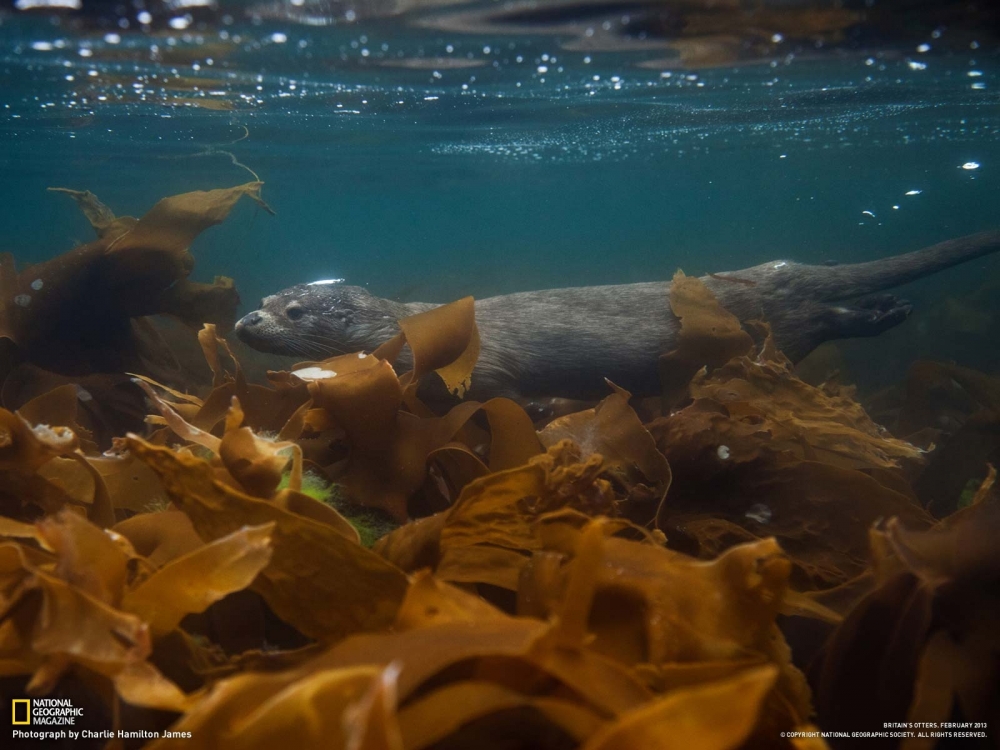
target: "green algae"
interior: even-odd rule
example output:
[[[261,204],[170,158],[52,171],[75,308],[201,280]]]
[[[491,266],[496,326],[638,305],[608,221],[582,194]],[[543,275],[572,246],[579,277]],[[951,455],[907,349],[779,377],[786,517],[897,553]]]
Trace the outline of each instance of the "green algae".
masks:
[[[377,540],[399,526],[388,514],[375,508],[364,507],[347,502],[339,484],[329,482],[314,471],[305,471],[302,477],[301,492],[333,508],[343,515],[359,533],[362,545],[367,548],[371,548]],[[285,471],[278,486],[278,490],[287,489],[291,472]]]

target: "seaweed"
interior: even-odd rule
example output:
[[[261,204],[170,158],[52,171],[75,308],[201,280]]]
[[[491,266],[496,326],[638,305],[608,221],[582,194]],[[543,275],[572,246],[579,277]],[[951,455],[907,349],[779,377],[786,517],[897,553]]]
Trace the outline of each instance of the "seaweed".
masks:
[[[896,433],[907,435],[909,440],[938,446],[929,455],[926,469],[913,481],[913,489],[923,505],[938,518],[958,510],[967,485],[977,485],[986,477],[986,464],[1000,464],[1000,378],[950,363],[919,361],[910,366],[905,382],[886,393],[879,394],[879,406],[884,420]]]
[[[6,255],[0,268],[2,303],[0,310],[0,335],[13,341],[29,361],[59,373],[118,372],[139,359],[130,320],[154,314],[169,314],[191,323],[190,315],[198,314],[197,328],[209,321],[231,328],[238,302],[230,280],[219,279],[212,285],[195,284],[187,279],[194,265],[188,246],[202,231],[223,221],[238,200],[244,195],[266,207],[259,195],[262,183],[254,182],[233,188],[188,193],[161,200],[141,218],[116,217],[91,194],[64,190],[80,204],[98,235],[97,239],[57,258],[15,273],[12,257]]]
[[[708,288],[699,279],[688,277],[678,270],[670,287],[669,302],[671,310],[681,323],[677,349],[660,356],[660,374],[665,405],[669,407],[681,402],[687,397],[687,384],[702,367],[714,367],[724,364],[734,357],[749,352],[753,342],[751,337],[742,327],[737,317],[722,307]]]
[[[148,316],[169,315],[196,329],[209,321],[228,331],[235,322],[239,296],[231,279],[219,277],[210,285],[189,280],[195,261],[187,248],[202,231],[223,221],[240,198],[246,196],[271,213],[260,195],[262,183],[252,182],[232,188],[187,193],[163,199],[141,218],[118,216],[90,192],[56,188],[77,202],[98,238],[53,259],[17,271],[12,255],[0,254],[0,341],[8,340],[7,351],[0,363],[3,404],[16,409],[36,394],[39,382],[50,388],[71,382],[81,386],[88,395],[90,427],[100,428],[101,444],[124,432],[122,415],[140,416],[141,400],[122,375],[129,370],[177,376],[180,370]]]
[[[341,488],[337,485],[329,482],[314,471],[308,471],[302,475],[301,492],[332,507],[343,515],[358,532],[361,544],[367,548],[371,548],[377,540],[398,526],[389,515],[376,509],[353,505],[344,500]],[[287,488],[291,479],[291,472],[287,470],[282,474],[278,490]]]
[[[71,666],[112,680],[119,696],[133,704],[168,710],[182,710],[188,705],[184,695],[149,662],[153,639],[174,631],[185,614],[202,611],[227,593],[245,587],[270,558],[270,526],[247,527],[171,561],[152,572],[123,536],[109,535],[72,512],[66,510],[32,526],[4,520],[2,530],[8,541],[3,544],[4,616],[3,660],[7,674],[31,674],[26,690],[39,695],[50,691]]]
[[[963,390],[964,400],[945,402],[960,428],[934,434],[939,447],[894,437],[870,418],[848,387],[800,381],[761,323],[741,326],[698,280],[677,276],[670,302],[682,325],[678,348],[663,358],[665,410],[658,414],[610,382],[606,399],[538,426],[513,400],[454,401],[438,413],[423,401],[428,380],[461,397],[467,391],[480,346],[471,298],[401,321],[400,335],[372,354],[350,353],[269,373],[264,383],[251,383],[224,337],[225,323],[191,306],[210,383],[197,392],[137,369],[110,372],[136,394],[145,421],[104,447],[88,426],[79,384],[69,380],[0,415],[0,661],[4,690],[16,695],[69,695],[85,704],[94,729],[144,729],[144,747],[328,748],[572,747],[825,747],[822,738],[789,739],[787,733],[879,729],[885,721],[991,720],[997,712],[997,475],[978,452],[963,464],[948,449],[995,414],[995,380],[948,366],[919,366],[896,424],[922,429],[939,416],[931,385],[947,378]],[[254,184],[212,199],[180,197],[137,221],[121,221],[89,194],[71,193],[92,220],[105,253],[123,253],[119,279],[184,278],[189,240],[243,194],[256,194]],[[978,477],[966,506],[936,521],[914,491],[936,460]],[[16,342],[46,349],[45,332],[23,333],[17,315],[4,318]],[[144,315],[124,296],[117,313]],[[174,223],[189,210],[201,217],[184,227]]]
[[[967,721],[988,721],[998,714],[996,643],[1000,610],[1000,575],[994,543],[1000,524],[1000,507],[994,488],[996,471],[991,467],[972,504],[923,532],[908,531],[893,518],[873,530],[873,566],[877,585],[847,616],[814,665],[819,719],[847,728],[872,728],[886,721],[944,722],[956,715]],[[907,748],[934,746],[927,738],[913,738],[902,744]]]

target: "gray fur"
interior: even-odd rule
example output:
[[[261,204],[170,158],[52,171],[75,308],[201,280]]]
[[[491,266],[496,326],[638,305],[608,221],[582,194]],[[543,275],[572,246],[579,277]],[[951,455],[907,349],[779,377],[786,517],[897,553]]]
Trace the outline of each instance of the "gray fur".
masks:
[[[606,396],[605,377],[638,395],[652,395],[659,391],[658,356],[675,348],[679,324],[668,305],[669,281],[632,284],[566,288],[501,295],[476,301],[476,318],[483,346],[473,377],[469,398],[557,396],[582,399]],[[777,260],[735,272],[703,277],[705,283],[726,307],[742,321],[761,319],[770,323],[778,346],[795,362],[828,339],[877,335],[903,321],[911,312],[910,304],[879,292],[1000,249],[1000,232],[987,232],[944,242],[912,253],[866,263],[837,266],[815,266]],[[375,297],[362,288],[340,284],[297,285],[264,299],[259,310],[247,315],[236,326],[241,340],[261,351],[315,358],[362,350],[369,352],[398,332],[397,319],[437,306],[429,303],[401,303]],[[288,318],[289,307],[303,310],[297,321]]]

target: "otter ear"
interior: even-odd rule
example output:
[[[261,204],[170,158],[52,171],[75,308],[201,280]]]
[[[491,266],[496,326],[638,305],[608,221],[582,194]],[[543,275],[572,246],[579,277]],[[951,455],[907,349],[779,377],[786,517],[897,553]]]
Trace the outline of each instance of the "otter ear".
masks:
[[[306,285],[312,286],[319,285],[325,285],[342,284],[345,280],[342,278],[335,279],[327,279],[310,282]]]

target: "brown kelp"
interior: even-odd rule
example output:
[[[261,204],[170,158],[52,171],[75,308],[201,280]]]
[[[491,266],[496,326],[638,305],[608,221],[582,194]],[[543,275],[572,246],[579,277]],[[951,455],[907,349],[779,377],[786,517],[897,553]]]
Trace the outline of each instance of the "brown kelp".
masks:
[[[461,401],[436,411],[423,402],[417,385],[438,377],[448,391],[463,393],[476,361],[479,342],[470,298],[401,321],[401,334],[374,353],[350,353],[268,374],[265,383],[251,383],[222,335],[225,321],[206,320],[198,335],[212,384],[197,393],[142,372],[120,373],[142,396],[146,428],[117,438],[105,454],[81,422],[78,385],[64,385],[0,415],[0,683],[6,695],[63,697],[85,708],[85,727],[112,731],[107,747],[368,748],[650,748],[825,747],[817,731],[878,730],[885,721],[996,721],[998,634],[995,471],[988,464],[963,508],[936,521],[913,489],[952,437],[941,429],[919,447],[880,428],[842,385],[811,386],[798,379],[761,322],[742,330],[699,281],[678,276],[669,299],[683,326],[678,349],[663,356],[664,399],[640,405],[613,383],[603,401],[537,426],[513,400]],[[961,412],[964,427],[993,406],[993,380],[946,366],[923,365],[897,422],[922,430],[930,412],[924,385],[943,372],[979,400]],[[102,238],[119,222],[86,195],[78,197]],[[190,237],[154,231],[168,269]],[[389,533],[374,530],[373,518],[391,519]]]
[[[997,472],[992,467],[969,505],[925,531],[909,531],[894,518],[872,530],[873,569],[876,587],[851,610],[815,665],[818,709],[822,721],[846,728],[869,728],[877,722],[945,722],[956,717],[990,726],[1000,713],[997,685],[1000,674],[996,642],[1000,618],[1000,571],[994,542],[1000,526],[1000,505],[994,486]],[[934,746],[932,738],[913,737],[902,743],[909,750]]]
[[[232,188],[191,192],[163,199],[141,218],[118,216],[89,191],[53,189],[74,199],[95,231],[96,239],[53,259],[17,270],[12,255],[0,255],[0,370],[3,405],[16,408],[45,389],[74,382],[79,388],[90,425],[105,428],[121,427],[120,414],[138,415],[142,401],[123,373],[133,371],[187,376],[170,356],[159,328],[152,326],[150,316],[165,314],[196,330],[209,321],[228,331],[235,321],[239,297],[231,278],[219,277],[210,285],[189,280],[195,262],[188,246],[204,230],[223,221],[240,198],[246,196],[270,213],[260,194],[262,183],[252,182]]]

